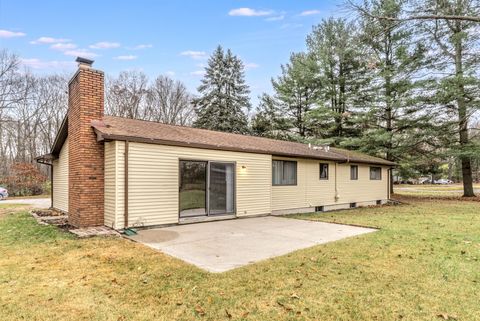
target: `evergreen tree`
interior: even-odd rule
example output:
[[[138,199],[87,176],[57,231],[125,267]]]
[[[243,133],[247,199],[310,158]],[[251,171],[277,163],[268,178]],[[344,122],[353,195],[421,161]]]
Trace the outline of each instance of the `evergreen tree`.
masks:
[[[270,95],[264,93],[260,98],[260,102],[257,108],[257,112],[252,119],[252,131],[254,135],[278,139],[291,140],[290,129],[293,126],[288,118],[284,117],[282,111],[279,107],[275,98]]]
[[[235,133],[244,133],[248,132],[248,124],[247,117],[244,110],[250,110],[249,89],[245,82],[243,62],[228,49],[226,54],[221,46],[218,46],[208,61],[208,65],[205,69],[206,73],[198,90],[201,96],[193,101],[198,118],[194,123],[194,127],[216,130]]]
[[[318,69],[317,64],[311,55],[303,53],[295,53],[291,55],[289,63],[281,66],[282,71],[282,75],[276,79],[272,79],[272,84],[275,91],[274,102],[285,117],[282,124],[291,124],[291,128],[276,128],[285,131],[291,131],[303,138],[307,136],[311,130],[307,125],[307,115],[317,104],[320,85],[317,79],[318,75]]]
[[[319,87],[317,99],[318,107],[314,112],[310,114],[309,121],[315,130],[315,134],[321,138],[330,138],[331,143],[338,144],[346,138],[359,135],[359,131],[355,128],[353,120],[355,113],[360,111],[368,97],[363,90],[368,83],[368,78],[364,77],[366,64],[361,49],[355,25],[347,22],[343,19],[330,19],[322,21],[319,25],[314,27],[312,32],[307,38],[309,56],[313,57],[318,69],[315,79]]]
[[[469,124],[472,120],[472,115],[479,111],[480,101],[480,87],[479,74],[480,60],[478,54],[480,49],[479,44],[480,35],[478,31],[478,22],[462,19],[451,20],[447,19],[436,19],[425,22],[422,26],[426,32],[423,41],[434,44],[432,49],[435,53],[433,67],[439,77],[439,84],[437,90],[437,102],[444,107],[443,112],[448,117],[443,117],[442,122],[452,116],[453,121],[445,123],[450,125],[452,136],[455,140],[447,143],[445,147],[460,160],[462,173],[464,192],[465,197],[474,196],[472,172],[472,159],[479,158],[480,148],[471,139],[469,131]],[[480,16],[480,8],[477,1],[471,0],[456,1],[452,0],[427,0],[429,1],[418,2],[415,8],[417,12],[425,12],[439,16],[469,16],[476,17]]]
[[[428,79],[423,78],[419,81],[413,80],[421,75],[420,69],[425,62],[425,47],[419,42],[415,42],[413,32],[407,25],[398,23],[395,19],[402,14],[404,0],[370,0],[365,3],[361,11],[361,40],[366,49],[365,60],[369,60],[369,68],[368,72],[372,80],[368,91],[373,93],[367,112],[363,116],[363,135],[357,138],[346,140],[345,145],[373,155],[384,157],[388,160],[402,163],[408,167],[417,161],[416,156],[425,154],[426,149],[432,151],[428,145],[436,141],[427,139],[431,132],[428,128],[433,128],[431,120],[433,115],[425,110],[424,97],[420,94],[422,87],[428,83]],[[377,20],[374,16],[390,17],[391,19]]]

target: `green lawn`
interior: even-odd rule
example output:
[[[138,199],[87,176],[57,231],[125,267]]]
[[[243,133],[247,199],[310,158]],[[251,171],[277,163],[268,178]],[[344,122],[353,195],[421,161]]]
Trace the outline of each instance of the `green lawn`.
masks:
[[[426,198],[460,198],[463,194],[463,184],[458,184],[442,185],[434,185],[428,184],[410,185],[406,184],[398,185],[394,185],[394,190],[396,194],[403,196],[415,197]],[[473,185],[475,192],[480,195],[480,184],[477,183]]]
[[[296,216],[300,218],[380,227],[380,231],[303,250],[221,274],[211,274],[163,254],[127,240],[116,238],[95,238],[79,240],[52,227],[38,225],[28,214],[10,209],[0,216],[0,300],[1,320],[293,320],[443,320],[480,320],[480,203],[476,202],[413,200],[410,205],[390,206]]]

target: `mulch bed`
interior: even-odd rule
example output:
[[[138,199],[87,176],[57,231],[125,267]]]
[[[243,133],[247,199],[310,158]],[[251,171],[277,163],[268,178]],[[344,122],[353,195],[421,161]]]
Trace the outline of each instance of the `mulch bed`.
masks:
[[[72,230],[76,228],[76,227],[67,223],[59,225],[56,225],[58,228],[67,232],[71,232],[69,231]]]
[[[47,210],[35,210],[31,211],[31,215],[36,219],[39,224],[46,225],[52,225],[62,230],[73,234],[80,238],[84,238],[96,236],[120,236],[120,233],[110,228],[104,226],[85,228],[78,228],[68,223],[68,216],[62,212],[54,210],[49,209]]]
[[[66,216],[62,212],[54,210],[45,210],[41,209],[43,210],[33,210],[32,213],[33,213],[40,217],[44,217],[61,216]]]

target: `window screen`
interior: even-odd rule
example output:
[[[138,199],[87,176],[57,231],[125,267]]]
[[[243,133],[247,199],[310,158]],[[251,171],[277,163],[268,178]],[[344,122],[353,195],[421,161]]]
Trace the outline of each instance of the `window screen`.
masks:
[[[350,168],[351,180],[358,180],[358,166],[356,165],[351,165]]]
[[[323,180],[328,180],[328,178],[329,164],[325,163],[320,163],[320,179]]]
[[[272,160],[272,185],[297,185],[297,162],[293,161]]]
[[[370,180],[380,180],[382,179],[381,174],[381,167],[370,167]]]

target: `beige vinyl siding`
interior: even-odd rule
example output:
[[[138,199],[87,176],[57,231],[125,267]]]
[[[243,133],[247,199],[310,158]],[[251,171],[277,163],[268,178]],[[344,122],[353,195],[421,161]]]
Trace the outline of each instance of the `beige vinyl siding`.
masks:
[[[179,159],[185,159],[236,162],[236,210],[237,216],[243,216],[269,214],[271,210],[271,156],[267,155],[213,150],[130,142],[128,166],[129,174],[129,207],[128,211],[129,221],[129,226],[143,226],[178,223],[179,194]],[[117,206],[116,222],[123,222],[123,214],[120,210],[122,206]],[[123,150],[117,148],[117,158],[123,164]],[[125,195],[118,193],[116,204],[123,204]],[[117,191],[123,190],[123,186],[117,186]],[[123,178],[118,177],[118,183],[123,182]],[[119,146],[124,146],[124,142],[118,142]],[[117,173],[123,172],[117,169]]]
[[[382,180],[370,180],[369,165],[358,164],[358,180],[350,180],[350,164],[337,164],[336,172],[335,170],[335,162],[277,157],[273,157],[273,159],[281,159],[297,161],[297,186],[272,186],[272,211],[281,211],[293,209],[306,209],[310,210],[316,206],[325,206],[325,209],[333,209],[348,208],[349,203],[356,202],[358,206],[374,205],[376,200],[387,200],[387,176],[388,174],[386,166],[382,168]],[[328,180],[320,180],[320,163],[329,163],[329,176]],[[335,198],[335,172],[337,173],[337,191],[338,199]]]
[[[68,212],[68,198],[69,182],[68,177],[69,173],[68,148],[68,136],[64,143],[57,159],[53,161],[53,181],[52,185],[53,189],[53,207],[62,211]]]
[[[370,165],[366,164],[338,164],[338,187],[339,199],[338,203],[351,203],[356,202],[359,207],[361,202],[369,202],[379,200],[386,200],[388,191],[387,189],[388,185],[388,171],[386,167],[382,168],[381,180],[370,180]],[[358,180],[350,180],[350,165],[358,165]],[[367,205],[375,205],[370,203]]]
[[[271,187],[272,191],[272,211],[284,209],[298,208],[305,207],[306,199],[306,167],[305,162],[299,159],[279,157],[273,157],[273,160],[288,160],[297,162],[297,185],[276,185]]]
[[[272,186],[272,211],[300,208],[313,207],[324,204],[331,204],[335,202],[335,181],[334,164],[333,162],[313,160],[276,157],[272,159],[280,159],[297,161],[297,185],[293,186]],[[319,180],[320,172],[319,163],[329,163],[329,180]]]
[[[110,142],[105,142],[105,192],[104,223],[105,225],[116,229],[120,229],[124,227],[123,223],[124,221],[124,201],[123,203],[124,191],[124,142],[116,141],[112,141]]]

